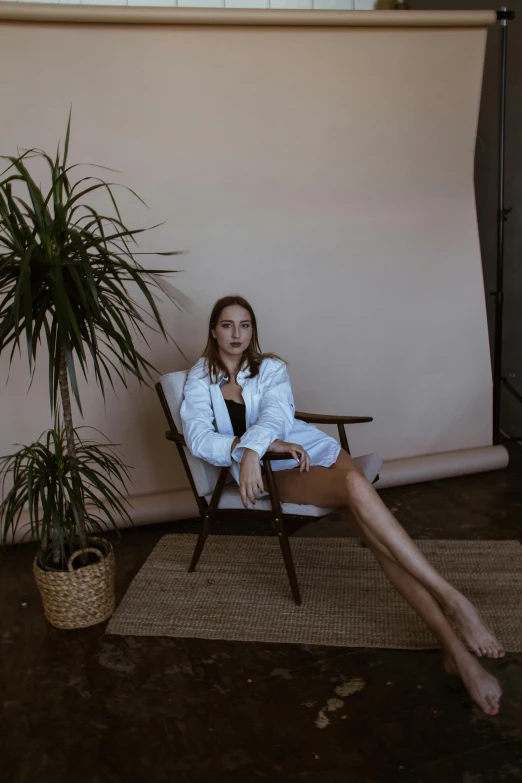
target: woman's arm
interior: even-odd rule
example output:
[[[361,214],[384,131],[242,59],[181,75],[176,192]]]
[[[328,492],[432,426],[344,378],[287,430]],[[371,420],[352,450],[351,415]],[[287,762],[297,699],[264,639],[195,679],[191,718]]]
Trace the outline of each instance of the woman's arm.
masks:
[[[231,452],[238,439],[233,435],[221,434],[215,431],[213,413],[208,382],[206,378],[200,378],[201,372],[201,366],[190,371],[184,389],[184,398],[180,412],[183,425],[183,433],[189,450],[193,456],[200,458],[216,466],[230,466],[232,462]]]
[[[240,463],[246,448],[255,451],[260,459],[275,440],[286,440],[294,424],[295,406],[289,377],[284,362],[272,362],[266,378],[262,380],[263,390],[259,416],[255,424],[250,427],[241,438],[240,442],[232,452],[232,458]]]

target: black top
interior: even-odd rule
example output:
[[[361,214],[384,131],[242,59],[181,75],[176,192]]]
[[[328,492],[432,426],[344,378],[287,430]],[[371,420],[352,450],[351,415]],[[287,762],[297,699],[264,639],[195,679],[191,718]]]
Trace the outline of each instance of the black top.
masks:
[[[241,437],[246,431],[246,412],[245,405],[226,398],[225,400],[232,424],[234,435],[237,437]]]

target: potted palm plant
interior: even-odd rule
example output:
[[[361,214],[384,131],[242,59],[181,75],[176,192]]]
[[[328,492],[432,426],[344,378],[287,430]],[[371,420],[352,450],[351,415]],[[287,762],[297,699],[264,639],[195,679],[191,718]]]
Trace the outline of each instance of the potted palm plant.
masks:
[[[136,259],[136,235],[148,229],[130,229],[124,224],[114,193],[115,184],[90,176],[73,179],[77,166],[68,164],[70,116],[63,151],[52,158],[40,149],[27,150],[16,157],[4,157],[8,164],[0,181],[0,355],[9,351],[9,367],[20,344],[25,341],[31,373],[43,353],[48,364],[50,403],[55,419],[55,427],[34,443],[0,460],[0,472],[12,482],[0,506],[2,542],[17,530],[24,509],[29,512],[29,528],[37,543],[34,571],[48,619],[58,627],[83,627],[108,618],[114,607],[114,558],[110,542],[91,535],[106,523],[115,525],[119,516],[126,515],[123,492],[130,472],[112,444],[85,440],[74,427],[70,390],[82,415],[78,367],[86,380],[90,368],[104,398],[107,381],[112,387],[117,376],[125,386],[128,375],[146,384],[154,368],[135,345],[135,334],[143,338],[148,327],[168,338],[152,290],[158,287],[174,301],[176,290],[161,281],[172,270],[146,269]],[[50,176],[47,190],[37,185],[29,170],[33,164],[44,165]],[[91,195],[107,194],[113,214],[101,215],[92,203]]]
[[[0,505],[0,518],[3,522],[2,536],[4,543],[9,532],[15,533],[24,508],[29,512],[29,531],[38,543],[38,552],[33,564],[33,572],[42,597],[46,616],[53,625],[60,628],[75,628],[88,626],[107,619],[115,609],[113,548],[107,540],[91,534],[111,522],[116,529],[118,517],[129,518],[122,491],[130,477],[129,470],[113,444],[88,440],[78,428],[74,430],[75,458],[74,464],[70,457],[65,429],[57,415],[54,427],[41,435],[37,441],[0,460],[0,473],[12,479],[12,485]],[[85,522],[85,539],[81,543],[77,521],[80,510]],[[80,498],[72,481],[73,466],[80,485]]]

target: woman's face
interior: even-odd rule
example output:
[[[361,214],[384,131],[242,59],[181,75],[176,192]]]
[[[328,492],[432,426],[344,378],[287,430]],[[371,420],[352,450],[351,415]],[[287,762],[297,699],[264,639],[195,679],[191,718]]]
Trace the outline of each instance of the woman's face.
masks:
[[[249,311],[238,305],[232,305],[223,309],[218,317],[218,321],[214,329],[212,329],[212,335],[216,339],[220,353],[229,357],[239,359],[250,343],[252,336],[252,320]]]

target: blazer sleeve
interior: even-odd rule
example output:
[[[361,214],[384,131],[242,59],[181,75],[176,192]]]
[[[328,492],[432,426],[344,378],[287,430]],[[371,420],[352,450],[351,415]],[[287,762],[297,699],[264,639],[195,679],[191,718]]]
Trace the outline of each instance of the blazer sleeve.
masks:
[[[261,458],[275,439],[286,440],[294,425],[295,406],[289,376],[284,362],[277,361],[270,367],[266,378],[262,382],[262,397],[259,416],[255,424],[249,427],[232,453],[232,458],[239,463],[243,456],[244,450],[248,448],[256,452]]]
[[[230,466],[232,462],[230,451],[236,436],[223,434],[216,432],[214,422],[214,416],[207,379],[198,377],[201,373],[201,368],[190,370],[184,389],[184,398],[180,411],[183,427],[183,433],[189,450],[194,457],[198,457],[215,466]]]

